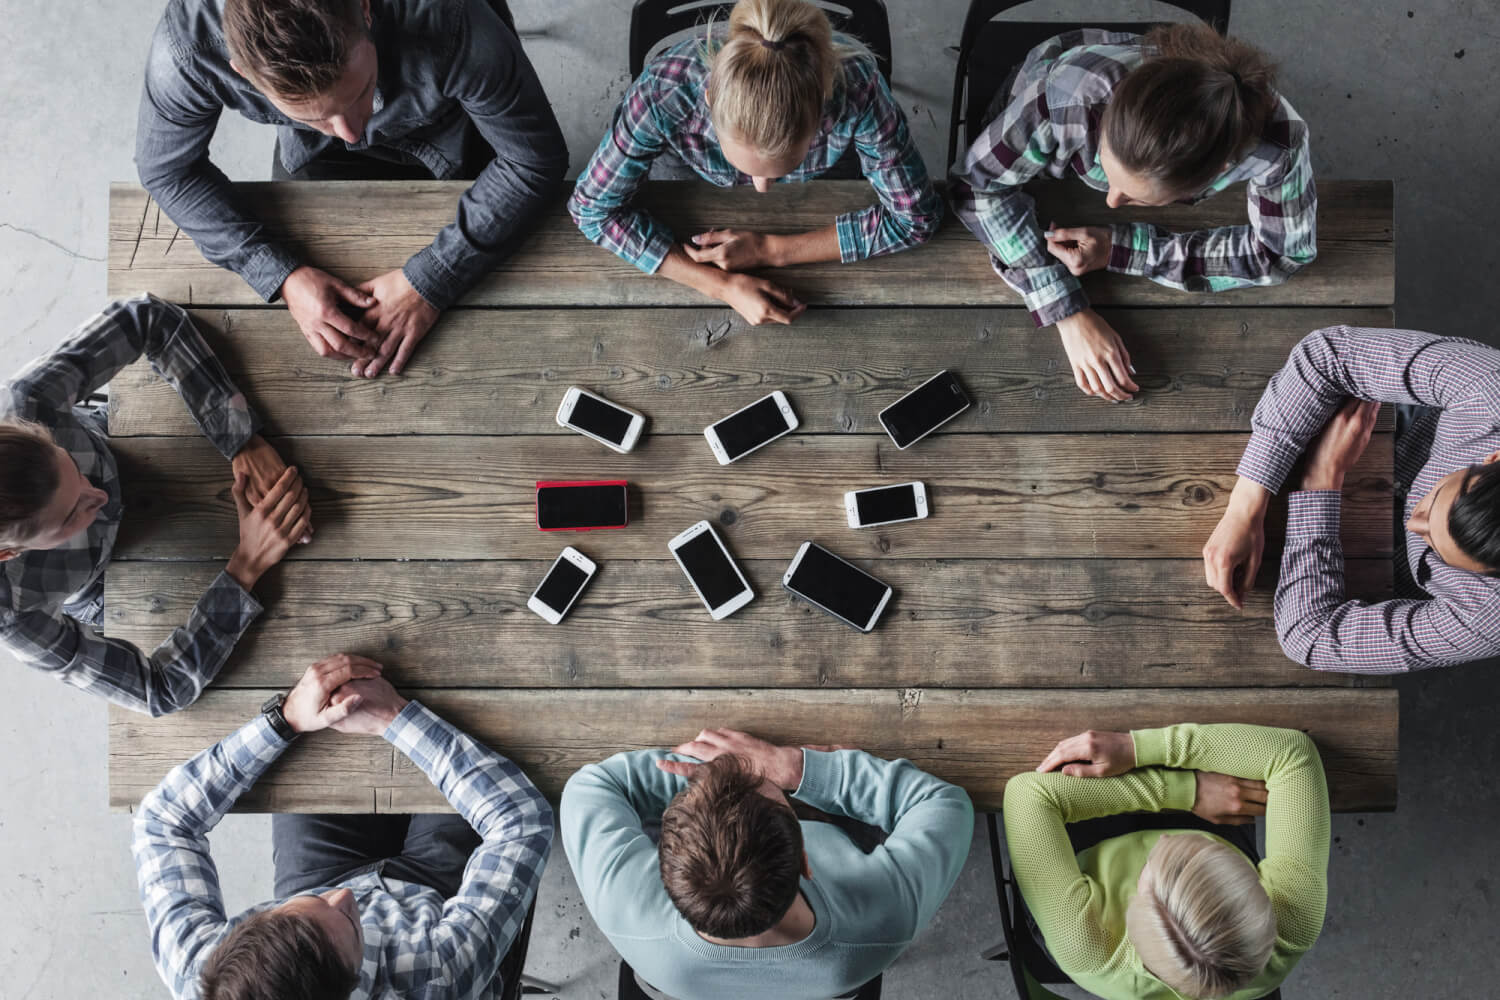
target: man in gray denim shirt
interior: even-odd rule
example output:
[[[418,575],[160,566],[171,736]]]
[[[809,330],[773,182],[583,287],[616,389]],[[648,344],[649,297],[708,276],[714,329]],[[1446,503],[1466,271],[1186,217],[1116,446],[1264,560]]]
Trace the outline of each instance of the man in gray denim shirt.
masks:
[[[565,141],[538,79],[521,47],[502,0],[171,0],[152,41],[139,117],[136,156],[141,183],[208,260],[237,272],[268,302],[280,297],[317,354],[351,360],[353,374],[373,377],[387,366],[397,375],[439,315],[520,242],[560,188],[569,161]],[[220,113],[227,106],[251,120],[278,126],[279,177],[475,177],[459,201],[456,218],[405,265],[355,287],[301,260],[237,202],[225,175],[209,161],[208,150]]]

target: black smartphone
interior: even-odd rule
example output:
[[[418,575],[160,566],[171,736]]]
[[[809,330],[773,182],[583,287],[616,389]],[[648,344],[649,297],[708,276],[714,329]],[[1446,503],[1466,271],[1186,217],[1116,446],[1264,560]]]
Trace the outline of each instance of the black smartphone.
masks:
[[[953,373],[945,369],[880,412],[879,419],[898,449],[905,449],[970,407],[970,401]]]
[[[817,607],[863,632],[871,631],[892,596],[893,588],[809,540],[803,544],[783,577],[783,587]]]
[[[544,531],[565,530],[586,530],[624,528],[628,522],[627,482],[623,481],[550,481],[536,483],[536,518],[538,528]]]

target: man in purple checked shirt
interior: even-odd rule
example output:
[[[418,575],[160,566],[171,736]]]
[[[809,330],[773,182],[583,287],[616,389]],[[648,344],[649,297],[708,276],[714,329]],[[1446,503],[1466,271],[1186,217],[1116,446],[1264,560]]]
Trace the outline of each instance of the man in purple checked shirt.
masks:
[[[1306,449],[1306,463],[1290,494],[1286,544],[1274,604],[1277,637],[1288,656],[1314,669],[1383,674],[1457,664],[1500,654],[1500,466],[1500,351],[1472,341],[1402,330],[1333,327],[1309,333],[1270,382],[1252,418],[1252,432],[1226,512],[1203,549],[1207,582],[1238,609],[1263,556],[1265,509]],[[1406,567],[1398,566],[1396,599],[1372,604],[1346,598],[1340,532],[1340,495],[1344,477],[1367,446],[1381,402],[1420,406],[1397,446],[1395,480],[1404,501]]]

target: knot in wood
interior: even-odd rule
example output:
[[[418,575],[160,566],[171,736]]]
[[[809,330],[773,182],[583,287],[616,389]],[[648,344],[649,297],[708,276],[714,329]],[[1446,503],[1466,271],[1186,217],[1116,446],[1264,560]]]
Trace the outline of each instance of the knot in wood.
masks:
[[[726,507],[720,513],[718,519],[723,526],[730,526],[736,523],[738,519],[737,513],[731,508]]]

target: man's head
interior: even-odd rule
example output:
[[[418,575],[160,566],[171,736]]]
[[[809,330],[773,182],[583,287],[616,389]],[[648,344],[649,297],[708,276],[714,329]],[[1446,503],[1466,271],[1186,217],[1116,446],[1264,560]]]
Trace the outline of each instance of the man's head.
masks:
[[[68,453],[56,445],[47,429],[31,422],[9,419],[0,421],[0,561],[9,560],[27,549],[45,549],[60,546],[87,529],[109,498],[106,492],[94,486],[82,473]]]
[[[358,143],[372,114],[378,67],[376,51],[369,35],[369,0],[225,0],[223,27],[234,69],[258,88],[281,112],[297,122],[350,143]]]
[[[1493,576],[1500,576],[1500,461],[1500,451],[1487,456],[1483,462],[1458,469],[1439,480],[1416,506],[1407,522],[1407,528],[1424,539],[1445,563],[1456,568]]]
[[[688,923],[701,934],[720,940],[738,940],[764,933],[777,925],[798,899],[800,877],[808,872],[800,825],[782,791],[756,773],[739,757],[727,754],[699,767],[690,786],[676,796],[663,815],[659,847],[660,873],[668,895]]]
[[[203,1000],[347,1000],[358,983],[363,950],[358,907],[349,889],[338,889],[318,895],[297,896],[272,909],[260,912],[244,920],[219,944],[203,966],[200,987]]]

